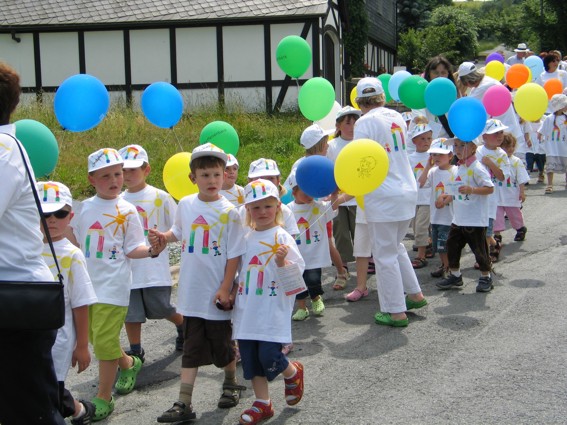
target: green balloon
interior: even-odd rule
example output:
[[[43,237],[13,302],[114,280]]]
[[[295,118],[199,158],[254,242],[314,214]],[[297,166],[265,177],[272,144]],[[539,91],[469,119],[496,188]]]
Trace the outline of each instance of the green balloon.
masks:
[[[311,48],[304,38],[297,36],[287,36],[281,40],[276,49],[276,59],[279,66],[283,72],[293,78],[299,78],[305,73],[310,66],[312,57]]]
[[[224,150],[225,153],[236,156],[239,149],[239,137],[235,129],[229,123],[222,121],[213,121],[205,126],[201,131],[199,141],[200,144],[211,143]]]
[[[386,102],[390,102],[392,99],[391,94],[390,96],[388,84],[392,76],[391,74],[386,73],[378,75],[378,78],[381,82],[385,93],[386,101]]]
[[[40,122],[29,119],[15,121],[16,133],[16,137],[20,140],[28,155],[36,178],[40,178],[45,177],[52,173],[58,161],[59,151],[57,140],[49,128]]]
[[[326,117],[333,107],[335,100],[335,92],[333,87],[329,81],[321,77],[316,77],[308,80],[301,88],[299,92],[298,99],[299,107],[302,114],[309,120],[316,121]]]
[[[414,109],[422,109],[426,107],[425,98],[425,89],[427,88],[428,82],[423,78],[416,75],[412,75],[404,80],[399,87],[398,92],[401,102],[409,108]]]

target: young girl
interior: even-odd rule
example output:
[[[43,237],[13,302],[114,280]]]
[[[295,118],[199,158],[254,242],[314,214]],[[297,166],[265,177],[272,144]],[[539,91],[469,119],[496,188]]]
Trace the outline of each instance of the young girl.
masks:
[[[244,189],[235,183],[238,177],[239,164],[236,158],[231,154],[227,154],[228,158],[225,170],[225,177],[223,182],[222,189],[218,192],[228,200],[236,207],[238,207],[244,204]]]
[[[534,171],[533,167],[535,162],[538,173],[537,183],[544,183],[544,170],[546,158],[545,152],[539,140],[537,131],[541,124],[541,120],[533,121],[528,121],[520,119],[527,147],[526,158],[525,165],[526,163],[527,172],[530,173]]]
[[[269,394],[268,383],[273,380],[281,373],[285,381],[285,397],[287,405],[295,405],[301,400],[303,393],[303,365],[298,362],[290,362],[281,351],[283,342],[291,341],[291,316],[296,293],[305,288],[290,284],[289,279],[281,279],[283,270],[295,269],[293,275],[301,279],[305,264],[298,250],[294,239],[281,227],[283,223],[278,190],[274,184],[267,180],[259,179],[248,184],[245,188],[246,223],[251,230],[246,237],[246,251],[242,258],[238,289],[232,296],[236,299],[233,319],[234,337],[239,343],[244,378],[251,380],[256,399],[250,408],[241,413],[240,424],[256,424],[275,415]]]

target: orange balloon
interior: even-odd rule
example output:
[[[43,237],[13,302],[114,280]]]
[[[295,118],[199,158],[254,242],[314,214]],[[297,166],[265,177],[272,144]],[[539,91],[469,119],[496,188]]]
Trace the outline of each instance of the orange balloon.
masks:
[[[511,66],[508,70],[506,74],[506,82],[508,86],[514,89],[518,88],[529,81],[530,81],[530,69],[526,65],[520,64],[516,64]]]
[[[549,100],[550,99],[551,99],[553,95],[557,94],[561,94],[563,90],[563,86],[560,80],[555,78],[546,81],[543,86],[547,94]]]

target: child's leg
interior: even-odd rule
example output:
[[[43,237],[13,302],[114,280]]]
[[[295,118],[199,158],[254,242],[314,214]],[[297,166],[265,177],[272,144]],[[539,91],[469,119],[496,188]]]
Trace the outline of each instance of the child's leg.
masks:
[[[133,354],[140,353],[141,351],[141,334],[142,322],[125,322],[125,328],[130,346],[130,350],[131,350]]]
[[[251,382],[255,396],[258,399],[267,401],[270,400],[268,384],[267,378],[258,376],[253,378],[252,378]]]
[[[112,390],[116,376],[117,371],[119,363],[119,359],[112,360],[99,360],[99,387],[97,397],[107,401],[110,401],[112,397]]]
[[[440,252],[439,254],[442,265],[442,267],[446,270],[450,269],[449,268],[449,264],[448,255],[446,252]]]
[[[552,187],[553,185],[553,172],[548,172],[546,173],[547,177],[547,183],[549,187]]]
[[[309,317],[309,312],[306,303],[307,297],[309,296],[309,292],[306,290],[296,296],[296,300],[297,308],[296,312],[293,314],[292,319],[295,321],[303,321]]]
[[[337,271],[337,276],[346,278],[347,274],[347,269],[343,262],[339,252],[335,246],[331,236],[329,239],[329,250],[332,262],[335,267]]]

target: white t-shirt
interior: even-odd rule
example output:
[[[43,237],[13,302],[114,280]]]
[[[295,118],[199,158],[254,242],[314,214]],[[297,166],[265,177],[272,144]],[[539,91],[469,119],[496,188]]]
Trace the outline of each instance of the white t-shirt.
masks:
[[[65,381],[68,371],[71,366],[72,355],[76,345],[76,333],[72,309],[96,303],[97,299],[88,273],[84,256],[81,250],[75,246],[66,238],[52,243],[54,248],[63,278],[65,305],[65,325],[58,330],[56,340],[52,348],[52,356],[58,381]],[[53,278],[57,279],[57,269],[48,243],[44,244],[43,257],[53,274]]]
[[[417,181],[422,174],[427,164],[430,159],[430,154],[427,152],[420,152],[422,153],[416,151],[408,156],[409,162],[416,180]],[[431,191],[427,188],[418,188],[418,192],[417,205],[429,205],[430,203]]]
[[[40,219],[38,210],[35,203],[31,185],[16,141],[11,137],[0,133],[0,179],[3,183],[0,195],[0,246],[0,279],[19,281],[52,281],[53,277],[41,255],[43,248],[43,238],[40,228]],[[0,127],[0,132],[15,136],[15,125],[5,125]],[[22,149],[32,177],[32,181],[36,181],[33,170],[25,149]]]
[[[126,201],[121,196],[111,200],[102,199],[96,195],[82,202],[80,212],[76,213],[70,224],[85,256],[88,270],[99,303],[109,304],[119,306],[128,306],[132,280],[131,267],[131,261],[126,255],[138,247],[145,245],[144,233],[135,206]]]
[[[288,205],[282,203],[280,204],[284,223],[283,227],[289,234],[294,236],[299,234],[299,230],[296,222],[295,217]],[[242,224],[245,226],[246,220],[246,209],[245,205],[243,205],[237,209],[240,216]],[[248,232],[248,229],[245,229],[245,232]]]
[[[499,191],[498,192],[499,197],[498,200],[498,206],[513,207],[521,207],[522,204],[519,198],[520,196],[520,185],[529,182],[530,178],[522,161],[517,157],[513,155],[509,157],[510,163],[510,176],[503,182],[498,182]]]
[[[399,112],[383,107],[373,109],[356,121],[354,132],[356,139],[368,139],[376,141],[385,149],[389,159],[389,169],[386,178],[382,184],[372,192],[364,196],[365,212],[367,222],[394,222],[407,220],[414,217],[417,198],[417,187],[406,151],[406,147],[409,141],[407,134],[405,122]]]
[[[288,253],[286,260],[299,266],[300,274],[305,270],[305,264],[293,237],[280,227],[277,226],[264,231],[252,231],[247,234],[245,242],[246,249],[242,260],[233,318],[233,339],[238,340],[252,340],[285,343],[292,341],[291,330],[291,317],[296,295],[286,296],[278,281],[277,268],[274,256],[278,244],[284,244],[288,246]]]
[[[453,224],[458,226],[471,227],[487,227],[489,221],[488,200],[488,196],[474,194],[468,195],[461,194],[453,196],[453,213],[454,211]],[[468,166],[464,164],[457,167],[457,176],[454,183],[460,183],[465,186],[478,187],[495,187],[487,170],[478,160],[475,160]]]
[[[426,182],[422,189],[425,188],[430,191],[430,220],[431,224],[436,224],[450,226],[453,220],[453,208],[451,203],[439,209],[435,207],[435,202],[439,196],[447,193],[446,189],[448,184],[454,182],[457,176],[457,166],[452,166],[447,170],[442,170],[435,166],[429,170]]]
[[[147,238],[148,230],[154,228],[162,232],[169,230],[173,224],[177,205],[172,197],[164,191],[149,185],[143,189],[134,193],[126,191],[122,195],[124,199],[132,204],[136,207],[143,229],[145,237]],[[162,286],[172,286],[172,280],[169,265],[169,251],[167,247],[157,258],[146,258],[133,260],[131,264],[132,270],[132,289]],[[146,238],[146,245],[151,245]]]
[[[531,148],[528,148],[527,152],[532,152],[535,154],[545,154],[545,151],[542,145],[538,139],[538,135],[537,131],[541,125],[542,121],[533,122],[525,121],[522,125],[523,131],[529,135],[532,146]]]
[[[174,225],[171,229],[178,240],[182,242],[180,265],[177,312],[185,316],[198,317],[208,320],[230,320],[230,312],[219,310],[215,305],[214,296],[219,289],[225,274],[225,267],[228,260],[239,257],[245,253],[244,233],[239,214],[234,206],[223,197],[213,202],[204,202],[199,199],[197,193],[183,198],[179,203]]]
[[[223,196],[236,207],[243,205],[245,200],[244,189],[240,186],[235,184],[229,189],[219,191],[219,194]]]
[[[558,116],[550,113],[543,121],[540,127],[537,131],[538,133],[542,134],[543,138],[541,144],[547,156],[563,157],[567,157],[567,117],[562,114]]]
[[[329,202],[314,201],[309,204],[298,204],[294,201],[287,205],[290,207],[297,221],[297,225],[300,232],[295,239],[300,252],[305,262],[306,269],[313,269],[327,267],[331,265],[331,261],[329,249],[329,239],[327,235],[327,223],[333,220],[334,213]]]
[[[340,152],[350,141],[348,141],[339,136],[329,141],[328,146],[327,154],[326,156],[335,164],[337,157]],[[348,201],[341,204],[341,206],[357,206],[356,201],[357,200],[353,199]]]
[[[482,164],[482,160],[485,156],[491,159],[500,169],[503,173],[505,182],[510,176],[510,164],[509,159],[505,151],[499,147],[493,150],[489,149],[484,146],[477,147],[476,156],[477,160]],[[497,210],[499,196],[498,193],[501,186],[497,183],[501,182],[492,174],[491,170],[485,167],[490,175],[495,188],[492,194],[488,195],[489,214],[489,218],[495,219]]]

